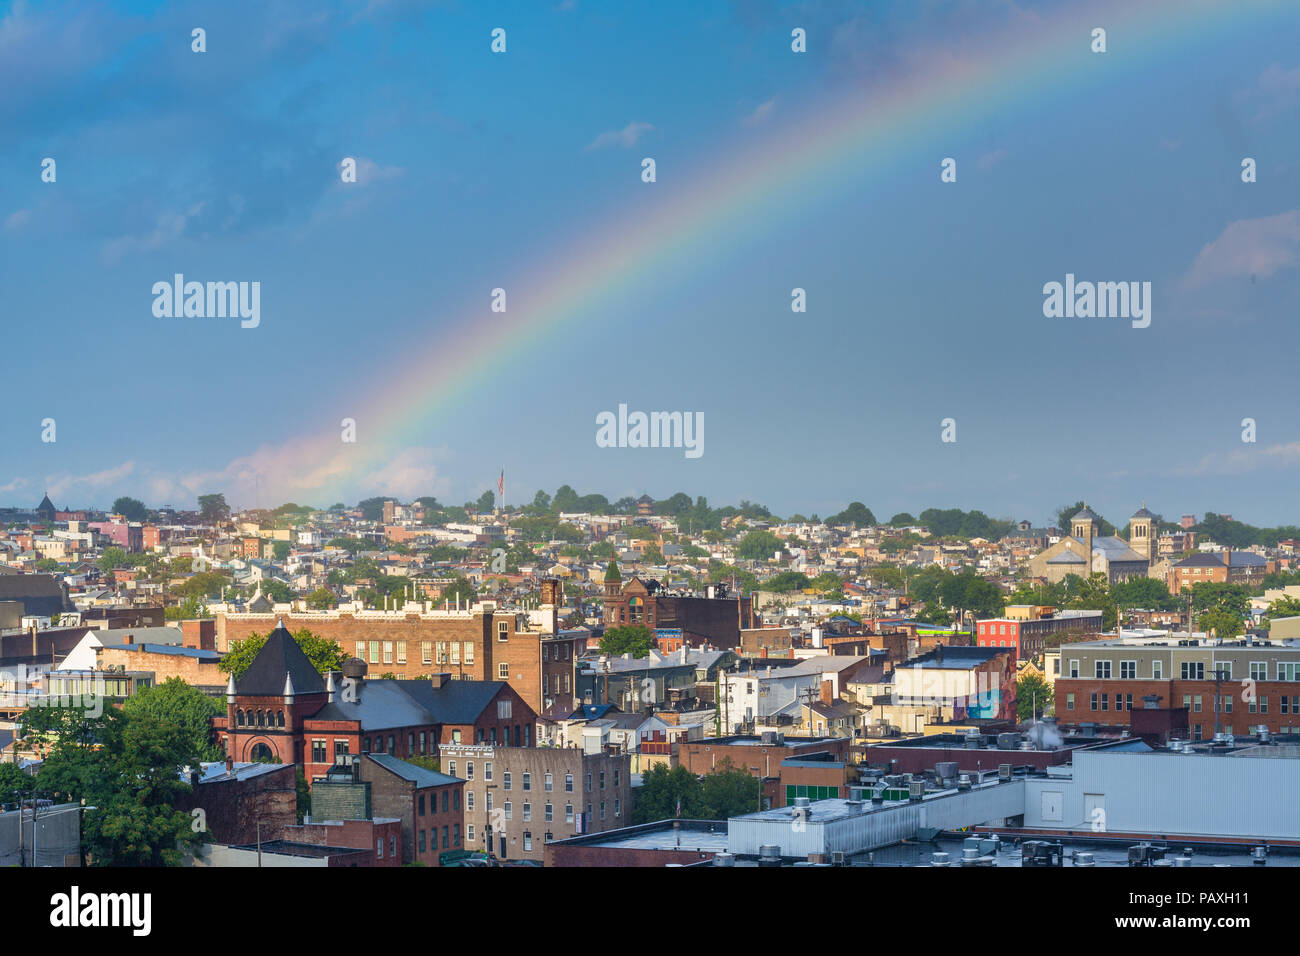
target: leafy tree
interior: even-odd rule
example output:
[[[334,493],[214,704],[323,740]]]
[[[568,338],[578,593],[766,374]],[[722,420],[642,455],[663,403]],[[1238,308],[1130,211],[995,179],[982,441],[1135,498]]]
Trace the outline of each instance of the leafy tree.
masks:
[[[1198,582],[1191,587],[1191,601],[1193,611],[1199,612],[1214,609],[1224,610],[1244,619],[1250,609],[1250,592],[1242,585],[1220,582]]]
[[[12,762],[0,763],[0,803],[8,803],[18,796],[26,796],[31,794],[35,786],[35,778]]]
[[[648,823],[677,817],[699,819],[704,810],[701,781],[684,766],[669,768],[664,764],[657,764],[643,775],[643,781],[633,812],[633,824]]]
[[[538,490],[535,495],[533,503],[533,507],[541,511],[545,511],[549,510],[551,503],[551,496],[542,490]]]
[[[280,581],[268,578],[264,578],[259,584],[260,589],[265,597],[274,603],[288,603],[294,600],[295,592],[287,585]]]
[[[347,536],[333,538],[326,543],[326,547],[337,548],[346,551],[350,554],[354,555],[360,552],[374,550],[374,545],[371,543],[359,538]]]
[[[495,492],[489,489],[484,491],[477,500],[476,505],[477,511],[481,514],[491,513],[494,509],[496,497]]]
[[[783,550],[784,544],[773,532],[765,530],[757,530],[746,533],[737,546],[736,551],[737,557],[747,560],[765,560],[772,559],[773,555]]]
[[[203,599],[196,596],[185,597],[179,606],[165,608],[164,613],[165,619],[171,621],[193,620],[213,617]]]
[[[62,565],[57,561],[51,558],[42,558],[35,563],[35,570],[42,572],[56,572],[62,570]]]
[[[205,523],[213,524],[230,518],[231,511],[222,493],[215,493],[198,496],[198,504],[201,518]]]
[[[1045,679],[1034,671],[1027,671],[1019,676],[1015,684],[1017,717],[1022,722],[1034,719],[1040,714],[1046,713],[1052,701],[1052,689]]]
[[[1072,504],[1056,509],[1057,527],[1064,535],[1070,535],[1073,529],[1072,522],[1072,517],[1086,507],[1085,503],[1081,500]],[[1099,516],[1100,520],[1100,535],[1105,536],[1111,536],[1116,534],[1117,530],[1114,525]]]
[[[305,599],[309,608],[315,610],[327,610],[333,608],[337,605],[337,599],[334,593],[328,589],[322,587],[314,590],[307,595]]]
[[[284,561],[289,555],[291,550],[291,546],[289,542],[281,540],[275,540],[272,543],[274,557],[276,561]]]
[[[620,656],[625,653],[637,658],[647,656],[655,641],[653,633],[644,625],[634,624],[607,628],[600,642],[601,653],[612,656]]]
[[[1241,635],[1244,631],[1244,624],[1241,616],[1223,607],[1213,607],[1198,614],[1197,620],[1199,627],[1208,632],[1212,632],[1218,638],[1226,639]]]
[[[116,498],[111,507],[112,513],[120,514],[129,521],[143,522],[147,519],[148,513],[144,503],[134,498],[124,496]]]
[[[169,725],[179,727],[189,739],[189,746],[202,762],[222,759],[223,753],[211,742],[211,718],[225,714],[225,708],[220,701],[204,694],[178,677],[172,677],[159,684],[144,688],[124,701],[122,708],[128,718],[142,716]]]
[[[1111,596],[1118,607],[1160,610],[1172,610],[1177,607],[1178,602],[1171,595],[1165,583],[1157,579],[1146,577],[1135,577],[1125,581],[1115,583],[1110,590]]]
[[[646,548],[643,554],[643,561],[647,564],[654,566],[660,565],[665,563],[665,558],[660,548],[653,544]]]
[[[761,583],[763,589],[774,592],[789,592],[802,590],[810,586],[810,581],[807,576],[799,572],[785,571],[771,577]]]
[[[292,637],[321,675],[339,669],[347,656],[339,644],[331,639],[315,636],[306,627],[292,633]],[[244,674],[266,642],[267,636],[253,631],[245,640],[232,642],[229,653],[217,664],[223,673],[233,673],[237,681]]]
[[[704,819],[723,820],[762,809],[761,804],[761,784],[757,777],[734,765],[729,758],[725,758],[700,781],[701,814]]]
[[[915,517],[909,513],[905,512],[901,512],[891,517],[889,524],[893,527],[903,527],[914,526],[918,523]]]
[[[1273,619],[1300,615],[1300,600],[1284,597],[1275,600],[1270,603],[1264,620],[1265,626],[1269,626]]]
[[[877,524],[874,514],[861,502],[855,501],[838,514],[825,519],[826,525],[847,525],[851,524],[859,528],[871,527]]]
[[[459,599],[472,605],[478,598],[478,594],[473,585],[467,578],[458,575],[450,585],[443,590],[442,598],[454,604]]]
[[[97,566],[103,573],[108,574],[115,568],[124,566],[127,559],[127,552],[122,547],[110,546],[104,550],[97,562]]]

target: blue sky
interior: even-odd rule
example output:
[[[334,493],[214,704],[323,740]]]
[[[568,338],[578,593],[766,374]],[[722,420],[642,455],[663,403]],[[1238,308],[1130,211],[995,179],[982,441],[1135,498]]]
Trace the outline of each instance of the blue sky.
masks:
[[[881,517],[929,506],[1043,520],[1061,503],[1085,498],[1114,521],[1145,501],[1169,517],[1209,509],[1259,523],[1300,521],[1291,492],[1300,465],[1295,366],[1300,245],[1300,12],[1244,17],[1223,31],[1178,45],[1125,49],[1115,34],[1106,66],[1038,95],[990,105],[958,126],[914,137],[889,167],[832,185],[796,181],[745,211],[752,228],[665,268],[593,316],[562,324],[536,349],[506,353],[491,379],[433,415],[392,467],[307,492],[293,485],[291,456],[267,451],[336,426],[382,384],[395,363],[448,332],[483,292],[546,263],[559,244],[643,210],[648,188],[760,137],[776,135],[832,96],[884,95],[913,68],[917,49],[960,49],[1030,18],[1074,3],[569,3],[0,4],[0,301],[5,413],[0,417],[0,504],[33,505],[47,488],[58,505],[105,506],[118,494],[191,507],[195,494],[222,490],[235,505],[435,494],[454,503],[492,487],[504,463],[511,501],[565,483],[612,496],[685,492],[729,502],[757,499],[780,513],[834,511],[862,499]],[[1152,327],[1112,320],[1047,319],[1042,314],[1043,283],[1069,273],[1154,283]],[[151,314],[151,285],[179,271],[195,278],[262,282],[262,323],[158,319]],[[621,404],[704,413],[706,453],[596,447],[594,416]],[[938,160],[959,158],[959,183],[938,183]],[[810,32],[808,54],[788,50],[791,25]],[[356,186],[339,182],[343,156],[360,158]],[[808,288],[810,312],[793,316],[789,289]],[[652,155],[663,181],[639,182],[640,159]],[[1240,182],[1243,155],[1258,160],[1259,182]],[[490,53],[490,30],[507,29],[508,53]],[[958,442],[940,443],[940,419],[957,419]],[[40,182],[40,159],[57,160],[58,183]],[[207,53],[190,52],[190,29],[207,29]],[[1258,442],[1241,442],[1241,419],[1257,420]],[[57,442],[41,442],[41,419],[57,420]]]

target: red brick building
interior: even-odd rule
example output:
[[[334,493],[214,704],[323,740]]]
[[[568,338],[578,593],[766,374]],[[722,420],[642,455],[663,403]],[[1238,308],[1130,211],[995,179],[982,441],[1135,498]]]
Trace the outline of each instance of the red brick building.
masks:
[[[633,577],[624,584],[616,564],[611,561],[604,579],[604,624],[607,628],[628,625],[644,625],[652,631],[658,628],[681,631],[681,641],[693,648],[708,645],[718,649],[731,649],[740,646],[741,631],[761,626],[761,622],[754,608],[753,600],[742,595],[727,596],[725,584],[711,585],[709,596],[686,596],[665,593],[656,581]]]
[[[462,801],[465,781],[403,761],[385,754],[367,754],[356,765],[360,779],[370,782],[372,805],[376,816],[391,817],[400,820],[402,860],[406,862],[421,862],[428,866],[439,866],[441,853],[463,851],[464,810]]]
[[[397,757],[436,756],[441,743],[488,742],[531,747],[536,714],[510,685],[501,681],[452,680],[446,673],[425,680],[366,679],[367,664],[355,658],[345,662],[343,670],[322,678],[282,623],[271,633],[261,651],[238,681],[231,677],[227,685],[227,716],[213,719],[216,736],[228,755],[237,760],[295,763],[303,767],[308,780],[329,770],[341,756],[381,752]]]

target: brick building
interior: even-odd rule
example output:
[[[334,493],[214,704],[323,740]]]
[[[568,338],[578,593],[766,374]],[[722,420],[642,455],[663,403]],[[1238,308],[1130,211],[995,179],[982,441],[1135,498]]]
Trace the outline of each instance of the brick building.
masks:
[[[509,682],[535,712],[544,709],[542,686],[542,631],[530,629],[527,615],[497,608],[494,602],[487,601],[463,608],[432,609],[424,603],[414,603],[399,611],[372,611],[355,608],[292,612],[278,617],[291,632],[305,628],[316,636],[336,641],[346,652],[366,662],[372,674],[408,678],[427,677],[436,673],[450,673],[454,679]],[[275,613],[231,613],[218,615],[216,649],[228,650],[232,642],[247,638],[252,632],[266,634],[278,619]]]
[[[696,775],[706,775],[729,760],[734,767],[746,771],[760,780],[765,808],[785,805],[786,787],[831,786],[828,777],[842,781],[844,765],[848,759],[850,740],[846,738],[787,737],[779,733],[765,733],[761,735],[734,735],[679,742],[678,747],[678,763]],[[810,762],[816,766],[806,766]]]
[[[976,629],[976,647],[1013,647],[1018,660],[1035,660],[1044,653],[1049,640],[1068,635],[1094,634],[1101,632],[1103,613],[1099,610],[1075,610],[1055,611],[1055,609],[1027,606],[1023,608],[1009,608],[1006,617],[978,621]],[[1012,614],[1016,610],[1025,610],[1025,614]]]
[[[441,854],[463,850],[464,814],[462,800],[465,781],[406,762],[386,754],[367,754],[354,764],[360,779],[370,783],[373,810],[377,815],[399,819],[400,823],[402,862],[419,862],[429,866],[439,866]]]
[[[741,631],[761,626],[752,599],[742,595],[728,596],[725,584],[710,585],[707,596],[690,596],[668,593],[655,581],[634,577],[624,583],[616,564],[611,562],[606,572],[604,583],[604,626],[609,627],[639,624],[654,629],[681,630],[681,639],[690,647],[710,646],[724,650],[740,646]]]
[[[1061,672],[1053,684],[1057,722],[1074,725],[1088,724],[1131,729],[1133,711],[1144,708],[1143,699],[1152,696],[1155,709],[1186,708],[1191,739],[1213,738],[1217,711],[1218,730],[1243,735],[1264,724],[1272,733],[1300,733],[1300,641],[1215,640],[1203,638],[1154,637],[1146,635],[1140,638],[1114,638],[1064,645],[1060,648]]]
[[[1224,550],[1225,551],[1193,554],[1173,564],[1168,571],[1167,585],[1171,594],[1176,595],[1196,584],[1208,582],[1241,584],[1253,588],[1267,575],[1277,570],[1277,563],[1253,552]]]
[[[278,838],[280,829],[297,821],[296,768],[291,765],[235,762],[228,758],[225,762],[210,762],[183,773],[181,777],[191,784],[191,792],[177,796],[173,806],[187,814],[198,808],[204,812],[203,821],[214,843],[227,844],[255,843],[259,837],[264,841]]]
[[[543,860],[546,841],[619,828],[631,822],[631,758],[628,754],[586,753],[576,748],[522,748],[461,745],[442,748],[442,767],[447,773],[465,780],[465,849],[487,851],[499,860]]]
[[[395,756],[437,756],[441,744],[482,741],[531,746],[536,714],[509,684],[499,681],[452,680],[449,674],[435,674],[431,679],[366,679],[367,664],[353,657],[341,670],[322,678],[282,624],[274,629],[261,651],[238,681],[231,677],[226,687],[227,716],[213,719],[216,736],[228,755],[239,760],[268,760],[301,765],[309,781],[327,772],[342,756],[380,752]]]

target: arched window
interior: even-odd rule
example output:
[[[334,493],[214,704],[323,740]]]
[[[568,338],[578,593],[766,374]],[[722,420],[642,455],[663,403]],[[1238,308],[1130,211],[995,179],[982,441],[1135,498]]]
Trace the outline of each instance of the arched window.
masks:
[[[257,726],[262,727],[266,726],[265,715],[265,711],[261,710],[257,710]]]
[[[285,727],[285,721],[283,709],[277,712],[277,718],[276,725],[279,727]]]
[[[241,709],[237,709],[236,714],[236,722],[237,726],[242,727],[244,724],[244,713]]]
[[[251,758],[254,762],[263,763],[279,763],[273,750],[265,742],[258,742],[253,747],[250,753]]]

